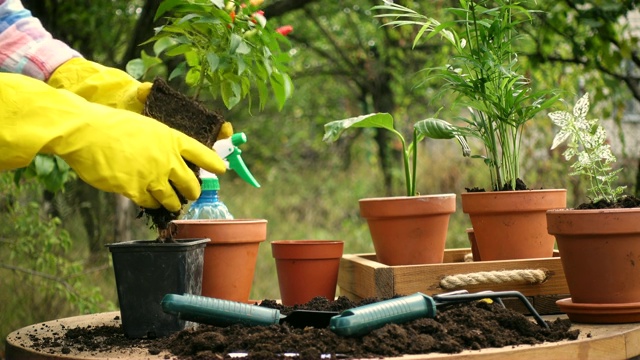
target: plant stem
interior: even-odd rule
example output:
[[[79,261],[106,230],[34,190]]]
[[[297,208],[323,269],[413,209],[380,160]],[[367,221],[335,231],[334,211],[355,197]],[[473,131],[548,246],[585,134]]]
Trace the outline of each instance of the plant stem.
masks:
[[[415,196],[416,194],[416,186],[417,164],[417,153],[418,133],[414,126],[413,135],[413,156],[411,178],[411,183],[410,196]]]
[[[204,71],[204,67],[201,67],[199,79],[197,87],[196,87],[193,99],[196,100],[199,98],[202,87],[203,88],[206,76],[206,71]],[[205,64],[206,63],[208,64],[205,57],[204,56],[201,60],[201,64]]]
[[[401,133],[394,129],[388,129],[398,136],[402,144],[403,161],[404,165],[405,175],[405,181],[407,196],[412,196],[415,189],[412,189],[412,175],[410,171],[409,156],[405,140]]]

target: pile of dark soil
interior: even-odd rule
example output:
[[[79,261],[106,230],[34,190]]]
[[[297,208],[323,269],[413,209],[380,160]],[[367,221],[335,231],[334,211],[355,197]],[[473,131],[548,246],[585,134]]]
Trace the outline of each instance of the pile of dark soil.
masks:
[[[605,200],[600,200],[595,202],[583,203],[576,207],[576,209],[604,209],[627,208],[633,208],[640,207],[640,199],[634,196],[625,196],[617,199],[616,201],[612,202]]]
[[[456,353],[466,350],[472,350],[577,339],[579,330],[570,330],[570,320],[560,318],[548,323],[550,328],[545,329],[521,314],[497,304],[479,301],[471,303],[455,304],[439,307],[435,318],[424,318],[400,325],[389,324],[362,337],[340,337],[326,328],[322,329],[308,328],[302,329],[281,325],[246,327],[241,325],[222,327],[202,325],[194,329],[188,329],[162,339],[127,339],[119,326],[110,326],[69,328],[66,332],[43,338],[33,337],[34,348],[44,352],[68,354],[73,351],[109,352],[119,348],[124,349],[135,347],[147,349],[149,354],[155,355],[167,350],[172,353],[171,359],[219,359],[226,358],[235,353],[246,353],[247,359],[277,359],[277,354],[292,353],[299,354],[299,359],[339,358],[375,358],[401,356],[405,354]],[[355,304],[343,296],[332,302],[322,298],[317,298],[306,304],[294,307],[285,307],[271,300],[264,300],[259,305],[280,309],[283,315],[297,309],[339,311],[377,301],[369,298]]]

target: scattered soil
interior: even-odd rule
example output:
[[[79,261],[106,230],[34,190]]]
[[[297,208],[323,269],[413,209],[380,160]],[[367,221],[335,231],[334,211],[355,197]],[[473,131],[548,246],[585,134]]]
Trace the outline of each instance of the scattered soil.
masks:
[[[297,353],[300,359],[320,359],[325,354],[335,359],[392,357],[407,354],[458,353],[464,350],[478,350],[483,348],[528,345],[577,339],[580,330],[570,330],[571,322],[567,319],[558,319],[548,322],[550,329],[543,328],[524,315],[495,303],[479,302],[453,304],[438,308],[438,313],[435,318],[425,318],[402,324],[389,324],[362,337],[340,337],[326,328],[292,328],[287,325],[257,326],[251,327],[240,325],[221,327],[205,325],[185,330],[162,339],[127,339],[119,326],[82,327],[70,328],[64,333],[57,333],[50,337],[33,337],[34,349],[53,354],[59,353],[68,354],[77,351],[108,352],[118,349],[144,348],[153,356],[167,350],[174,355],[164,358],[179,359],[216,359],[229,358],[231,353],[246,353],[246,359],[272,359],[283,353]],[[279,309],[285,315],[295,309],[339,311],[377,301],[376,299],[366,299],[356,303],[343,296],[332,302],[319,296],[306,304],[288,308],[271,300],[263,300],[259,305]]]
[[[208,146],[212,147],[216,141],[222,125],[225,121],[219,113],[209,110],[198,101],[190,98],[173,89],[162,78],[157,78],[154,82],[145,104],[143,114],[159,121],[174,129],[182,132]],[[169,223],[180,216],[181,212],[171,212],[163,208],[155,209],[148,209],[142,208],[137,218],[143,217],[147,218],[152,228],[157,228],[159,233],[158,241],[171,241],[174,235],[168,227]],[[186,204],[187,200],[174,188],[182,205]],[[187,163],[198,177],[199,170],[195,165]]]

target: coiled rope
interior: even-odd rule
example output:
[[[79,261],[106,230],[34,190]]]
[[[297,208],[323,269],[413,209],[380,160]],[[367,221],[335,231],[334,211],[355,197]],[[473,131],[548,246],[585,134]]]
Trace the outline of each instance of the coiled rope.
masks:
[[[547,280],[548,276],[547,271],[543,269],[525,269],[523,270],[514,270],[492,271],[471,273],[446,276],[440,281],[440,287],[444,289],[453,289],[463,287],[470,285],[489,284],[517,283],[534,284],[540,284]]]

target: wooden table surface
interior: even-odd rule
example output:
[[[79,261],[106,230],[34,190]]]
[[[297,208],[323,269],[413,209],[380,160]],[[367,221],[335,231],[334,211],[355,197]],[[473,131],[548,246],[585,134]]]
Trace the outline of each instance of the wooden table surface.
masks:
[[[580,335],[578,339],[573,341],[565,341],[535,345],[524,345],[515,347],[493,348],[463,352],[456,354],[444,354],[406,355],[402,357],[387,358],[390,360],[455,359],[479,359],[508,360],[542,359],[546,360],[559,359],[629,359],[640,355],[640,323],[625,324],[599,325],[593,324],[574,324],[573,328],[580,329]],[[75,351],[66,355],[59,353],[59,348],[55,354],[51,354],[44,350],[35,351],[33,344],[29,339],[29,335],[44,336],[64,332],[66,328],[108,325],[120,325],[119,312],[112,312],[72,317],[31,325],[17,330],[8,335],[6,342],[6,360],[23,359],[35,360],[46,359],[165,359],[166,352],[155,355],[149,354],[147,350],[138,348],[124,349],[110,353],[82,352]],[[547,320],[555,320],[559,315],[543,316]]]

